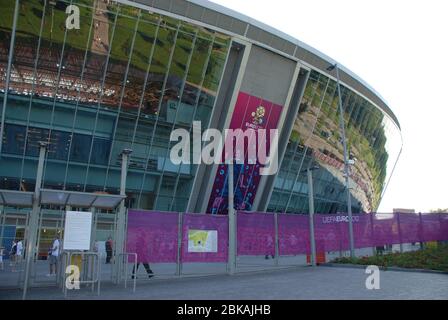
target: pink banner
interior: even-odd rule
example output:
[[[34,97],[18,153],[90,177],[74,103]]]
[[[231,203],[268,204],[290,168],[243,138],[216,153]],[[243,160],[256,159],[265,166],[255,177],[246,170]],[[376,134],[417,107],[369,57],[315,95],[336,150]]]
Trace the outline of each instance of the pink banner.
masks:
[[[400,226],[401,234],[401,243],[411,243],[420,242],[422,238],[422,232],[420,223],[420,219],[418,214],[410,213],[399,213]]]
[[[183,218],[183,230],[182,253],[182,262],[226,262],[228,255],[228,221],[227,216],[219,216],[199,214],[185,214]],[[189,230],[217,231],[217,252],[189,252],[188,245],[189,240],[188,238]]]
[[[441,223],[441,231],[443,235],[443,240],[447,240],[448,236],[448,214],[439,214]]]
[[[270,213],[257,213],[237,212],[237,255],[275,255],[275,226],[274,215]]]
[[[346,224],[343,219],[339,219],[340,216],[335,215],[331,216],[323,214],[315,214],[314,217],[315,241],[316,245],[316,252],[338,251],[343,249],[343,239],[341,235],[341,226]]]
[[[244,144],[244,150],[235,150],[234,159],[240,159],[244,160],[244,164],[234,164],[234,202],[236,210],[250,211],[255,198],[260,178],[259,172],[260,168],[259,159],[252,159],[254,162],[248,161],[248,152],[249,148],[256,151],[262,143],[266,142],[267,156],[270,151],[270,140],[269,129],[276,129],[282,110],[282,106],[273,103],[240,91],[235,107],[229,127],[229,129],[240,129],[244,132],[250,128],[256,133],[252,135],[256,142],[248,146],[247,138]],[[207,212],[213,214],[227,214],[227,208],[228,188],[227,184],[228,178],[227,165],[221,163],[218,167],[208,205]],[[259,129],[266,129],[266,135],[258,135]],[[223,152],[223,163],[225,159],[225,149]]]
[[[402,243],[408,243],[426,241],[448,240],[448,214],[442,214],[407,214],[353,214],[353,225],[355,248],[363,248]],[[179,213],[175,213],[129,210],[128,215],[127,242],[126,251],[132,253],[137,253],[139,262],[177,262]],[[184,214],[183,219],[181,257],[181,262],[227,262],[228,252],[228,215]],[[237,255],[275,255],[275,215],[271,213],[237,212]],[[310,254],[309,216],[277,213],[279,250],[280,255]],[[315,214],[314,219],[316,247],[317,252],[324,252],[344,250],[349,250],[348,216],[343,214]],[[196,231],[210,231],[216,235],[216,251],[208,252],[194,252],[189,250],[189,230]]]
[[[442,216],[439,214],[428,213],[430,214],[422,214],[421,216],[423,229],[422,236],[422,241],[428,241],[443,240],[447,238],[447,233],[443,234],[442,220]]]
[[[308,215],[300,215],[282,214],[278,214],[279,251],[279,255],[289,255],[310,254],[309,219]]]
[[[370,247],[373,240],[372,234],[373,228],[371,216],[368,214],[356,214],[354,219],[353,228],[354,240],[354,244],[355,248],[361,248]],[[348,250],[350,249],[349,241],[348,224],[343,228],[342,234],[346,236],[345,237],[346,241],[345,240],[342,246]]]
[[[377,213],[372,215],[373,227],[373,237],[372,241],[371,246],[382,246],[388,244],[400,244],[400,237],[398,225],[398,221],[396,215],[392,213],[384,214]]]
[[[133,253],[137,253],[138,262],[146,263],[159,262],[177,262],[178,224],[178,213],[128,210],[127,242],[126,252]],[[131,258],[128,261],[133,262]]]

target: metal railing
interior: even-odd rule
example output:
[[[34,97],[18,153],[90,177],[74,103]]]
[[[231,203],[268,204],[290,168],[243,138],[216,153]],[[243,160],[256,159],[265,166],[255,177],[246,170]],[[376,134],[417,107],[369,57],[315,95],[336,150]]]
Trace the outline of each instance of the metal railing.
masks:
[[[132,270],[137,270],[137,254],[135,253],[123,253],[118,255],[118,278],[117,280],[118,284],[121,282],[123,273],[124,271],[124,287],[127,288],[128,272],[128,261],[129,261],[128,257],[134,257],[133,261],[134,269]],[[133,291],[135,294],[136,288],[136,280],[137,278],[134,274],[133,281]]]
[[[58,283],[62,288],[62,292],[64,293],[64,297],[67,297],[68,289],[68,283],[66,283],[71,281],[67,276],[67,267],[73,264],[72,258],[76,256],[80,256],[81,257],[79,269],[79,279],[73,281],[78,282],[79,286],[83,284],[91,284],[91,291],[94,292],[96,283],[97,289],[97,295],[100,295],[101,283],[101,263],[100,254],[97,252],[71,251],[63,251],[61,254],[61,261],[60,266],[58,272]]]

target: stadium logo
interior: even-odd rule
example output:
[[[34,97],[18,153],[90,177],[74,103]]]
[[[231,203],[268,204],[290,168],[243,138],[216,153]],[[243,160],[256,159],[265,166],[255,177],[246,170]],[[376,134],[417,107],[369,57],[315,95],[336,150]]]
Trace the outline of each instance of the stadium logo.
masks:
[[[347,216],[337,215],[339,216],[327,216],[322,218],[322,222],[325,224],[334,223],[349,222],[349,217]],[[352,216],[352,222],[359,222],[359,216]]]
[[[256,111],[251,113],[252,118],[253,116],[253,122],[251,122],[255,125],[262,125],[265,121],[264,117],[265,115],[265,108],[262,106],[258,106],[260,107],[257,107]]]

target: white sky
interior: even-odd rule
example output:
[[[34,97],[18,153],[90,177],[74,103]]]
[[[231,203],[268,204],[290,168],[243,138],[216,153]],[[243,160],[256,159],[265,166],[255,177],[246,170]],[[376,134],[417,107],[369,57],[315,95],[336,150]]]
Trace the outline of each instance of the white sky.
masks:
[[[306,0],[212,0],[215,2],[256,19],[293,36],[326,54],[354,72],[368,83],[384,97],[400,121],[404,143],[402,154],[381,205],[378,211],[389,212],[394,208],[413,208],[422,212],[437,208],[448,208],[448,133],[448,0],[427,0],[423,1],[407,0]]]

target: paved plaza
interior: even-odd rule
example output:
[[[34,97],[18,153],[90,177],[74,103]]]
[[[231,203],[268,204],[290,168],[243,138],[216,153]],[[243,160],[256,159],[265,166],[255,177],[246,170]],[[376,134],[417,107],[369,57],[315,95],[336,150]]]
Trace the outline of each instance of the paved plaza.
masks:
[[[190,300],[212,299],[270,299],[274,300],[281,299],[448,299],[448,274],[394,271],[380,271],[380,290],[367,290],[365,286],[367,275],[363,269],[342,267],[311,267],[303,266],[283,269],[243,272],[230,277],[226,274],[195,277],[169,278],[161,278],[155,277],[151,279],[138,281],[136,292],[132,292],[132,287],[130,281],[126,290],[123,285],[117,286],[105,281],[101,285],[101,295],[98,296],[85,287],[80,290],[73,290],[68,293],[67,299],[182,299]],[[64,299],[63,293],[54,287],[34,288],[29,291],[28,299]],[[16,289],[1,289],[0,294],[0,299],[21,299],[21,291]]]

